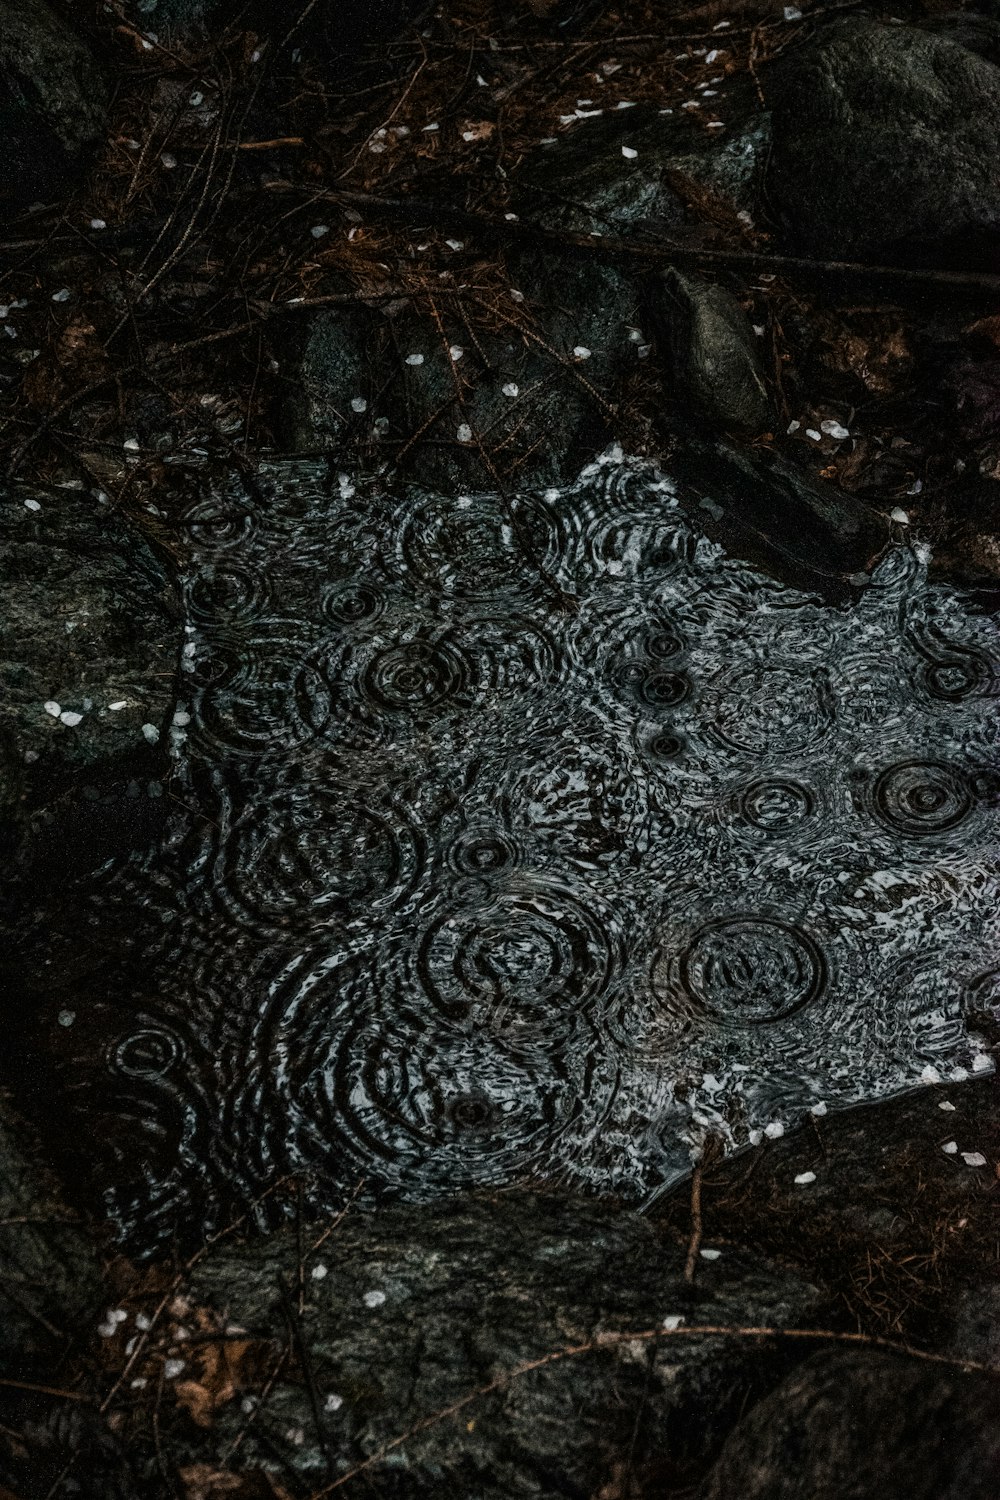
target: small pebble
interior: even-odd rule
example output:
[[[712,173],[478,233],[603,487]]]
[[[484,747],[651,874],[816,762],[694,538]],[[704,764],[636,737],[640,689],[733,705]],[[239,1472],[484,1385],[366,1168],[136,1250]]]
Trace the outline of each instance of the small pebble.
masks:
[[[386,1301],[386,1293],[380,1290],[371,1290],[363,1294],[363,1301],[366,1307],[373,1309],[383,1305]]]
[[[941,1149],[946,1154],[953,1155],[958,1153],[958,1146],[956,1141],[952,1140],[943,1144]]]
[[[329,1413],[335,1412],[343,1406],[343,1397],[335,1393],[330,1393],[325,1397],[324,1410]]]
[[[353,411],[359,414],[362,414],[367,411],[368,404],[365,398],[359,396],[352,399],[350,404]]]
[[[828,419],[821,422],[821,431],[837,440],[843,440],[850,436],[849,430],[836,420]]]
[[[509,398],[516,398],[519,394],[519,387],[516,383],[510,382],[502,386],[502,393]]]
[[[68,727],[75,727],[83,720],[83,715],[75,711],[67,710],[60,713],[59,718],[62,723]]]
[[[325,236],[329,231],[329,226],[324,224],[319,224],[311,227],[310,231],[310,235],[317,240]]]
[[[29,498],[24,500],[23,504],[25,508],[32,512],[36,512],[40,511],[42,507],[36,499]]]
[[[107,225],[106,221],[100,218],[94,218],[89,221],[89,227],[93,230],[98,231],[106,229]]]
[[[579,360],[585,360],[590,358],[592,351],[585,346],[579,345],[574,347],[573,352],[574,357]]]
[[[938,1101],[938,1108],[944,1111],[951,1112],[956,1111],[956,1106],[951,1101],[945,1100]]]
[[[141,731],[145,739],[150,743],[156,743],[159,738],[159,729],[154,725],[150,723],[142,724]]]
[[[175,1379],[183,1372],[186,1363],[184,1360],[176,1358],[170,1358],[165,1361],[163,1369],[164,1379],[169,1380]]]
[[[320,1262],[312,1267],[311,1275],[312,1279],[318,1281],[323,1280],[328,1274],[329,1267],[324,1263]]]
[[[468,443],[472,441],[472,428],[467,424],[463,423],[458,428],[456,434],[457,440],[461,443]]]
[[[777,1139],[784,1135],[784,1126],[782,1122],[778,1121],[772,1121],[764,1127],[764,1134],[770,1139]]]
[[[984,1053],[977,1053],[972,1060],[971,1068],[973,1073],[989,1072],[993,1070],[993,1062],[990,1056]]]
[[[127,707],[127,700],[118,700],[108,705],[109,710],[115,712],[119,711]]]
[[[909,517],[907,512],[901,507],[894,507],[890,513],[890,518],[899,524],[904,525],[909,525]]]
[[[68,1009],[64,1009],[59,1012],[57,1019],[59,1025],[63,1027],[67,1028],[73,1025],[77,1016],[74,1011]]]
[[[703,1249],[700,1250],[700,1257],[709,1261],[714,1261],[721,1258],[722,1251],[716,1249]]]
[[[421,353],[411,353],[406,357],[405,362],[407,365],[415,367],[423,365],[425,356]]]
[[[630,160],[637,158],[639,152],[635,149],[627,146],[622,146],[621,151],[623,157]]]
[[[461,346],[453,345],[449,349],[450,358],[453,362],[457,362],[462,359],[465,351]]]

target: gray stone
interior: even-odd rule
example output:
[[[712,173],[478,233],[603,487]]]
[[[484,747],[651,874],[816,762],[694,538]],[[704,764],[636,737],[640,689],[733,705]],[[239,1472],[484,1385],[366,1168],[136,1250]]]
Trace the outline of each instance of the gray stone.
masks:
[[[884,551],[890,539],[887,519],[855,496],[832,485],[820,483],[771,450],[746,451],[727,443],[693,440],[676,449],[670,469],[679,482],[678,496],[708,533],[739,555],[760,563],[788,582],[816,589],[832,599],[847,598]]]
[[[514,184],[514,202],[523,217],[548,228],[627,235],[647,229],[676,229],[685,222],[683,200],[676,190],[685,180],[725,200],[733,212],[753,212],[770,136],[770,118],[734,89],[725,109],[730,128],[723,134],[706,133],[683,113],[663,115],[654,106],[642,105],[582,121],[525,163]],[[636,153],[635,157],[623,157],[623,146]]]
[[[86,491],[17,486],[0,495],[0,529],[6,541],[0,552],[0,592],[5,603],[0,624],[0,820],[10,828],[46,811],[56,798],[78,789],[83,780],[113,774],[159,774],[164,764],[180,646],[180,626],[166,567],[139,531]]]
[[[754,335],[746,315],[733,296],[723,287],[670,269],[652,284],[649,301],[654,331],[662,347],[676,396],[688,407],[696,422],[726,431],[756,433],[768,428],[773,416],[771,400],[762,372]]]
[[[16,208],[40,199],[65,182],[82,150],[94,145],[103,131],[107,96],[104,81],[95,60],[79,36],[42,0],[5,0],[0,38],[0,130],[4,143],[5,162],[0,201]]]
[[[69,1213],[24,1127],[5,1112],[0,1113],[0,1369],[6,1374],[52,1369],[79,1335],[81,1327],[96,1327],[100,1310],[101,1284],[95,1244],[86,1227]]]
[[[641,1467],[650,1453],[711,1454],[743,1405],[774,1382],[793,1348],[723,1337],[637,1339],[600,1344],[601,1335],[660,1328],[670,1314],[696,1324],[766,1323],[784,1327],[815,1316],[820,1298],[814,1288],[760,1257],[728,1250],[719,1260],[702,1261],[696,1290],[683,1283],[684,1242],[662,1241],[646,1219],[610,1204],[534,1193],[503,1193],[348,1217],[304,1265],[306,1296],[301,1326],[336,1477],[393,1438],[493,1381],[496,1387],[415,1435],[366,1472],[367,1494],[398,1497],[460,1495],[474,1500],[594,1495],[630,1457]],[[279,1287],[296,1285],[299,1257],[293,1231],[241,1246],[221,1246],[194,1274],[190,1295],[199,1306],[208,1303],[256,1335],[288,1336]],[[282,1375],[241,1444],[241,1464],[283,1468],[313,1487],[326,1472],[308,1392]],[[247,1420],[235,1406],[220,1410],[208,1441],[221,1454]],[[596,1342],[598,1346],[505,1381],[504,1373],[564,1348]]]
[[[873,1350],[819,1352],[754,1409],[731,1434],[720,1459],[698,1493],[700,1500],[845,1500],[994,1500],[1000,1490],[1000,1379],[964,1373]]]
[[[997,171],[996,143],[1000,132],[1000,71],[953,40],[898,25],[883,25],[865,18],[842,20],[779,65],[770,83],[775,138],[767,172],[768,198],[794,247],[822,259],[972,261],[994,254],[1000,233],[1000,175]]]
[[[517,485],[571,480],[607,443],[619,384],[637,361],[637,343],[629,334],[637,316],[638,295],[630,280],[613,267],[526,250],[508,258],[509,278],[525,299],[506,304],[507,323],[493,316],[475,328],[475,339],[446,297],[438,304],[447,343],[428,311],[401,302],[386,308],[319,314],[307,333],[285,412],[285,438],[296,451],[333,450],[347,463],[399,465],[408,479],[442,489],[495,489],[497,479]],[[473,440],[461,442],[459,429],[469,426]],[[406,363],[410,355],[422,355],[421,364]],[[462,349],[459,360],[451,359],[450,348]]]

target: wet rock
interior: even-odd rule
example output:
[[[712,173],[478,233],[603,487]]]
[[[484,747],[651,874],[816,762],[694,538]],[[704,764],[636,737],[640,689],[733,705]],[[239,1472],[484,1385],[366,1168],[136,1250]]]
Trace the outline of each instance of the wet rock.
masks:
[[[0,205],[15,209],[46,198],[56,188],[66,185],[80,153],[97,142],[104,128],[106,88],[97,64],[82,40],[44,0],[8,0],[4,7],[3,26],[0,35],[0,124],[5,150],[5,165],[0,192]]]
[[[496,1388],[419,1433],[366,1472],[367,1492],[395,1498],[457,1493],[494,1498],[594,1494],[629,1457],[640,1468],[668,1450],[676,1461],[714,1450],[743,1403],[773,1383],[790,1352],[720,1337],[641,1339],[599,1345],[603,1334],[658,1329],[670,1315],[715,1325],[749,1321],[789,1325],[815,1314],[819,1298],[810,1286],[763,1259],[737,1254],[703,1262],[695,1293],[683,1284],[684,1243],[663,1242],[643,1218],[609,1204],[555,1196],[505,1193],[495,1197],[458,1198],[432,1207],[392,1208],[371,1216],[349,1216],[304,1267],[306,1297],[301,1326],[320,1408],[322,1439],[303,1383],[281,1378],[256,1415],[241,1448],[242,1462],[290,1470],[311,1486],[325,1476],[324,1445],[332,1452],[332,1476],[339,1476],[413,1425],[493,1381]],[[255,1334],[288,1335],[279,1287],[295,1285],[299,1262],[294,1233],[279,1233],[256,1243],[219,1249],[196,1273],[189,1295],[200,1305],[206,1301]],[[222,1453],[247,1420],[235,1406],[219,1411],[210,1441]],[[507,1381],[504,1372],[571,1345],[598,1346]]]
[[[296,451],[349,449],[366,464],[399,463],[407,477],[432,487],[493,489],[509,476],[518,483],[559,483],[572,477],[605,446],[614,417],[618,385],[638,359],[634,327],[639,298],[630,280],[612,267],[525,250],[508,258],[509,277],[520,298],[509,301],[499,317],[480,318],[474,334],[444,298],[439,305],[446,343],[431,317],[404,302],[383,310],[320,314],[311,326],[301,349],[299,373],[285,407],[287,442]]]
[[[717,429],[755,433],[764,430],[772,419],[772,403],[762,372],[754,335],[742,308],[725,288],[670,269],[650,287],[649,301],[654,330],[666,356],[675,394],[698,423]]]
[[[967,12],[958,11],[933,18],[924,23],[926,30],[949,40],[993,64],[1000,64],[1000,17],[992,17]]]
[[[686,113],[663,113],[648,104],[609,112],[594,119],[584,119],[527,162],[514,183],[514,202],[523,217],[550,228],[626,235],[648,229],[675,229],[685,223],[684,205],[693,188],[720,198],[731,214],[753,213],[770,137],[770,116],[754,107],[740,84],[733,84],[726,110],[730,127],[716,134],[700,129]]]
[[[885,518],[858,498],[829,484],[819,484],[773,451],[748,452],[725,443],[687,442],[675,455],[672,468],[680,483],[682,501],[709,533],[740,554],[759,561],[790,582],[817,589],[832,598],[845,597],[864,577],[889,543],[889,527]]]
[[[102,1288],[94,1242],[85,1226],[71,1216],[24,1127],[4,1110],[0,1115],[0,1297],[3,1313],[0,1323],[0,1370],[7,1374],[51,1367],[79,1337],[81,1327],[88,1331],[97,1326]]]
[[[840,22],[780,65],[770,84],[774,121],[774,145],[767,172],[767,195],[791,243],[806,254],[825,259],[917,260],[931,263],[990,262],[1000,236],[1000,179],[997,175],[995,144],[1000,127],[1000,71],[952,39],[854,17]]]
[[[1000,1491],[1000,1441],[996,1424],[1000,1386],[995,1378],[927,1367],[919,1362],[875,1350],[824,1352],[814,1356],[745,1418],[728,1439],[723,1455],[698,1493],[701,1500],[798,1500],[807,1495],[813,1500],[993,1500]]]
[[[5,601],[0,636],[0,818],[8,828],[51,816],[55,801],[109,775],[150,777],[161,772],[174,697],[174,675],[180,649],[180,626],[166,568],[149,543],[101,501],[85,491],[16,487],[0,496],[4,546],[0,552],[0,587]]]

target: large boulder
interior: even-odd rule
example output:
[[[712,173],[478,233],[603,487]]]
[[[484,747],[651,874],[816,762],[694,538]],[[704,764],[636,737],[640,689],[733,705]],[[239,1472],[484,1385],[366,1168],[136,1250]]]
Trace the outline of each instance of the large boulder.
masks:
[[[0,32],[0,130],[4,143],[5,168],[0,178],[0,212],[42,200],[55,189],[65,184],[81,153],[96,143],[103,130],[107,95],[104,80],[93,56],[82,40],[44,0],[6,0]]]
[[[684,1283],[685,1240],[663,1240],[645,1219],[612,1204],[537,1193],[505,1193],[346,1217],[316,1252],[299,1256],[302,1237],[289,1230],[245,1245],[220,1245],[196,1271],[187,1293],[193,1305],[210,1307],[255,1337],[298,1338],[303,1374],[281,1374],[250,1423],[236,1401],[222,1408],[190,1461],[218,1462],[240,1433],[240,1466],[283,1470],[311,1489],[346,1472],[413,1427],[412,1436],[366,1470],[365,1493],[404,1500],[460,1494],[481,1500],[596,1495],[624,1469],[642,1470],[669,1450],[676,1465],[714,1453],[742,1406],[780,1378],[784,1360],[802,1357],[796,1346],[718,1336],[686,1337],[664,1330],[664,1319],[719,1326],[753,1323],[787,1327],[815,1317],[821,1300],[811,1285],[762,1258],[735,1252],[701,1262],[696,1287]],[[301,1316],[294,1309],[299,1284],[305,1287]],[[617,1338],[659,1329],[662,1337]]]
[[[1000,163],[995,145],[1000,134],[1000,70],[948,37],[858,17],[840,21],[778,66],[770,84],[774,139],[767,175],[768,198],[795,249],[822,259],[941,262],[981,262],[991,260],[1000,241]]]
[[[759,1405],[737,1427],[727,1441],[723,1455],[699,1491],[698,1500],[838,1500],[995,1500],[1000,1490],[1000,1378],[969,1374],[870,1349],[818,1353]]]

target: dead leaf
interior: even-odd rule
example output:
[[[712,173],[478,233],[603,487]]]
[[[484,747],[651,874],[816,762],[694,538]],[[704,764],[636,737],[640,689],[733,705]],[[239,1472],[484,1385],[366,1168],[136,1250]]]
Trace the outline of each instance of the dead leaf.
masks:
[[[1000,315],[990,315],[973,321],[962,330],[966,334],[977,334],[987,339],[996,346],[1000,348]]]
[[[288,1491],[275,1477],[260,1468],[241,1474],[215,1468],[211,1465],[197,1463],[180,1468],[179,1475],[183,1488],[184,1500],[293,1500]]]

